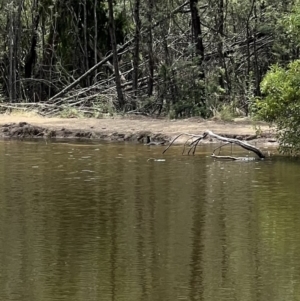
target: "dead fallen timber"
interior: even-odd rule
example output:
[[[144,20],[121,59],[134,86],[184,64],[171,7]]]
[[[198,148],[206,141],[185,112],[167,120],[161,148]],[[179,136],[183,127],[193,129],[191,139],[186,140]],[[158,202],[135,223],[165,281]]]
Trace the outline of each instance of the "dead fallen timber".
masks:
[[[168,146],[163,152],[163,154],[170,148],[179,137],[184,136],[188,137],[184,145],[183,150],[181,154],[194,155],[197,147],[201,141],[207,138],[214,138],[220,141],[224,142],[224,144],[215,148],[211,156],[211,157],[219,159],[233,160],[244,161],[250,161],[255,160],[255,158],[245,157],[224,156],[216,155],[215,152],[220,149],[226,145],[230,144],[234,144],[239,146],[247,150],[252,152],[257,155],[259,159],[264,159],[265,155],[260,151],[260,149],[244,141],[237,139],[224,137],[214,133],[210,130],[206,130],[202,135],[197,135],[184,133],[180,134],[173,139]],[[187,147],[189,149],[186,151]]]

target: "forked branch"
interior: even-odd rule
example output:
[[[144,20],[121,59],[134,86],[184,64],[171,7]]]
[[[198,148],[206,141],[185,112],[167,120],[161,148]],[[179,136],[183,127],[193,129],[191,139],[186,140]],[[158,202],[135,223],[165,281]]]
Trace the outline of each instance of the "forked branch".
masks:
[[[190,154],[194,155],[196,148],[202,140],[208,137],[214,138],[225,143],[224,145],[216,148],[213,152],[212,157],[222,159],[239,160],[243,160],[243,157],[221,156],[215,155],[215,151],[228,144],[235,144],[245,149],[254,153],[261,159],[265,158],[265,155],[256,147],[248,143],[241,140],[231,138],[227,138],[216,134],[209,130],[208,130],[203,133],[203,135],[198,135],[182,133],[174,138],[169,145],[163,152],[163,154],[174,144],[176,140],[182,136],[188,136],[188,138],[185,143],[184,146],[182,155],[183,154],[185,153],[185,149],[188,144],[189,148],[189,149],[187,153],[189,156]],[[192,139],[192,140],[191,144],[189,141]]]

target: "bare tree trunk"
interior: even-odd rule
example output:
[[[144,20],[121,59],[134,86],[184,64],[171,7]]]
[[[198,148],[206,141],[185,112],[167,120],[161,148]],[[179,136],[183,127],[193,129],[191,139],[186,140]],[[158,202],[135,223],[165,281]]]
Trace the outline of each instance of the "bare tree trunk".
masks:
[[[230,79],[229,77],[224,54],[224,47],[225,29],[226,19],[225,21],[226,16],[228,1],[226,0],[219,0],[218,3],[217,12],[217,17],[216,26],[218,35],[217,38],[217,46],[219,65],[222,69],[219,73],[219,86],[223,89],[221,90],[226,91],[227,96],[230,89]],[[225,96],[222,92],[219,99],[220,101],[224,101],[225,100],[224,96]]]
[[[224,0],[219,0],[218,15],[218,41],[217,43],[218,51],[220,66],[224,67],[223,47],[224,27]],[[219,83],[221,88],[224,89],[224,77],[222,73],[223,72],[220,72],[219,77]]]
[[[257,24],[258,20],[257,11],[257,4],[255,0],[254,11],[254,25],[253,34],[254,38],[253,45],[254,57],[254,61],[255,67],[254,65],[255,71],[255,92],[256,96],[260,96],[260,86],[261,78],[260,69],[258,63],[257,43]]]
[[[14,16],[13,11],[14,7],[13,3],[11,3],[12,7],[9,8],[8,22],[9,32],[9,75],[8,84],[9,96],[9,100],[10,102],[14,102],[13,87],[13,63],[14,59],[13,54],[14,34],[14,21],[13,23]]]
[[[133,90],[135,97],[137,96],[138,82],[138,77],[139,67],[138,69],[139,63],[139,56],[140,36],[140,31],[141,23],[139,14],[140,6],[140,0],[135,0],[134,14],[135,26],[135,40],[134,47],[133,66]]]
[[[124,109],[124,107],[125,103],[121,85],[121,80],[119,71],[118,56],[116,39],[115,32],[115,26],[113,10],[113,0],[108,0],[109,18],[109,30],[110,34],[112,51],[113,55],[113,61],[115,73],[115,77],[117,93],[118,97],[118,104],[120,109]]]
[[[196,53],[199,60],[199,65],[201,66],[203,62],[204,58],[204,47],[202,33],[200,18],[198,8],[198,0],[190,0],[190,6],[192,22],[192,28],[196,49]],[[201,72],[201,78],[205,78],[204,72]]]
[[[165,63],[164,78],[164,85],[163,83],[164,88],[165,98],[167,97],[167,102],[170,106],[170,104],[174,105],[177,103],[178,99],[178,95],[175,93],[176,89],[176,83],[174,79],[175,78],[172,78],[173,73],[172,70],[172,61],[171,61],[169,49],[167,39],[167,32],[169,31],[164,29],[165,33],[163,36],[164,59]]]
[[[84,20],[84,31],[83,29],[84,35],[84,51],[85,71],[89,70],[88,52],[88,48],[87,27],[87,4],[86,0],[83,0],[83,4]],[[91,85],[90,84],[89,77],[87,77],[87,86]]]
[[[97,63],[98,49],[97,50],[98,33],[97,15],[97,5],[98,1],[96,0],[94,2],[94,28],[95,26],[94,35],[94,65],[98,64]],[[94,81],[95,82],[97,82],[97,70],[95,70]]]
[[[37,35],[37,31],[40,17],[38,9],[38,0],[34,0],[32,6],[32,20],[31,39],[31,43],[29,51],[25,59],[25,76],[26,78],[30,78],[32,74],[33,69],[36,62],[37,55],[36,51],[37,41],[38,36]]]
[[[251,74],[250,76],[251,70],[251,56],[250,47],[251,31],[250,24],[251,16],[253,12],[255,1],[256,0],[252,0],[251,6],[247,17],[246,24],[246,29],[247,51],[247,61],[246,78],[247,78],[246,82],[248,93],[251,88]],[[248,113],[249,108],[248,99],[246,99],[245,106],[246,115],[248,115],[249,111]]]
[[[147,42],[149,59],[148,62],[149,73],[148,88],[148,96],[150,96],[153,94],[154,74],[154,63],[153,44],[152,26],[152,22],[153,6],[154,6],[153,1],[155,0],[148,0],[147,18],[148,24],[148,40]]]
[[[51,17],[52,23],[50,28],[50,32],[48,38],[47,49],[48,47],[46,54],[46,65],[49,71],[49,80],[51,83],[52,79],[52,73],[54,61],[56,44],[57,34],[56,29],[57,31],[57,12],[51,10]],[[50,98],[52,93],[52,89],[50,85],[49,84],[48,91],[48,98]],[[58,8],[59,2],[57,6],[57,10],[58,12]]]
[[[14,44],[14,83],[13,85],[15,101],[16,101],[18,97],[19,99],[21,96],[20,82],[17,80],[19,75],[19,49],[21,36],[22,30],[21,19],[21,15],[23,3],[23,0],[18,0],[17,3],[18,8],[17,9],[17,13],[15,19],[15,32],[14,37],[15,35]]]
[[[198,8],[198,0],[190,0],[190,4],[192,27],[192,31],[194,39],[194,41],[196,49],[196,55],[198,60],[198,64],[200,68],[200,72],[199,76],[200,80],[204,81],[205,79],[205,75],[203,67],[204,55],[204,45],[203,41],[201,25],[199,13]],[[203,82],[203,86],[201,90],[201,94],[200,99],[197,99],[197,103],[204,107],[206,106],[205,87]]]
[[[57,62],[59,58],[57,52],[57,48],[59,44],[59,40],[60,38],[58,30],[59,30],[59,17],[63,12],[62,1],[58,0],[54,4],[50,9],[50,21],[51,19],[49,31],[45,48],[45,54],[43,58],[43,66],[45,75],[50,84],[55,80],[55,71]],[[44,89],[43,87],[44,95],[39,96],[43,99],[50,99],[52,95],[56,90],[53,85],[49,84],[44,84]]]

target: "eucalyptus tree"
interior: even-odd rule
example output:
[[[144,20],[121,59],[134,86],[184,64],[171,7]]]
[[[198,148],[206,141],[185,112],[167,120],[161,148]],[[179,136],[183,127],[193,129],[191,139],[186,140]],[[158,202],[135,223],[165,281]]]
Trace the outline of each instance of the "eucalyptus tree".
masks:
[[[111,46],[113,54],[113,60],[115,79],[116,83],[116,87],[118,98],[118,103],[119,109],[123,109],[125,104],[121,84],[121,79],[119,71],[119,66],[117,48],[116,31],[114,13],[113,4],[113,0],[107,0],[108,2],[109,18],[109,27]]]
[[[133,63],[133,81],[132,88],[135,96],[137,96],[138,83],[139,67],[140,46],[140,39],[141,35],[140,33],[141,29],[140,10],[140,0],[135,0],[134,7],[133,20],[134,18],[135,28],[134,38],[135,42],[134,44]]]
[[[94,65],[95,61],[104,57],[111,48],[111,38],[109,32],[108,6],[106,0],[93,1],[89,0],[76,1],[72,0],[54,0],[33,0],[27,1],[15,0],[0,3],[4,9],[0,12],[2,21],[1,34],[5,37],[1,55],[2,64],[1,72],[3,76],[2,87],[4,94],[9,96],[10,101],[15,101],[19,92],[18,98],[27,97],[42,101],[50,97],[74,79],[82,74]],[[120,11],[119,13],[115,13],[116,25],[114,32],[116,43],[123,43],[125,34],[126,20]],[[92,76],[85,78],[83,85],[88,86],[94,80]],[[15,88],[19,83],[24,83],[23,90]],[[7,59],[8,64],[4,63]]]
[[[18,71],[20,67],[20,51],[19,47],[21,42],[22,31],[21,14],[23,4],[23,0],[14,0],[12,1],[2,1],[1,6],[2,11],[1,22],[3,27],[4,25],[6,29],[3,36],[3,48],[1,70],[5,76],[2,83],[2,88],[6,93],[8,97],[10,102],[16,102],[20,96],[19,72]],[[6,24],[4,22],[6,16]]]
[[[25,100],[29,102],[52,100],[57,96],[72,91],[80,91],[71,95],[82,95],[97,98],[97,102],[88,102],[89,107],[101,103],[101,93],[110,93],[112,102],[116,105],[116,109],[135,110],[155,114],[165,113],[173,117],[200,115],[206,117],[224,106],[237,107],[247,112],[252,99],[261,94],[260,83],[271,65],[277,62],[283,66],[295,59],[299,58],[299,44],[296,40],[298,32],[286,26],[289,19],[295,20],[298,0],[287,1],[255,0],[246,1],[226,0],[97,0],[11,0],[1,0],[0,8],[0,95],[11,102]]]

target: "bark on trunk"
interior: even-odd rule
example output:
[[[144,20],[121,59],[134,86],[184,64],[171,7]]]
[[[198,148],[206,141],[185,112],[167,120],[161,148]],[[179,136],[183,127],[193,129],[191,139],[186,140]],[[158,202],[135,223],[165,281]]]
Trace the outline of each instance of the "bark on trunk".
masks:
[[[148,39],[147,43],[148,49],[148,54],[149,58],[148,65],[149,70],[148,89],[148,96],[150,96],[153,94],[154,74],[154,63],[153,44],[152,25],[152,17],[153,9],[154,3],[153,5],[153,0],[148,0],[148,9],[147,13],[148,29]]]
[[[135,27],[135,36],[133,64],[133,91],[136,98],[137,94],[138,84],[139,60],[139,56],[140,36],[140,29],[141,23],[139,14],[140,6],[140,0],[136,0],[135,3],[134,13]]]
[[[98,31],[97,14],[97,5],[98,1],[96,0],[94,0],[94,25],[95,29],[94,36],[94,65],[96,65],[97,64],[98,54],[97,41],[98,43]],[[95,70],[94,81],[95,82],[97,82],[97,70]]]
[[[202,87],[201,87],[199,92],[200,96],[196,101],[197,104],[204,108],[207,106],[205,92],[204,79],[205,81],[205,74],[203,66],[204,56],[204,50],[205,52],[204,46],[202,32],[200,17],[198,7],[198,0],[190,0],[190,5],[192,29],[192,35],[194,39],[196,56],[198,61],[199,69],[199,79],[203,82]]]
[[[124,109],[124,107],[125,103],[121,85],[121,81],[119,71],[118,56],[116,40],[115,31],[115,24],[113,10],[113,0],[108,0],[109,16],[109,30],[110,34],[112,51],[113,55],[113,61],[115,73],[115,77],[117,93],[118,97],[118,105],[120,109]]]
[[[26,78],[30,78],[32,74],[33,70],[37,57],[36,51],[37,41],[38,36],[37,33],[37,29],[39,24],[40,16],[38,9],[38,1],[34,1],[32,9],[33,10],[32,21],[31,45],[28,53],[26,56],[24,70],[25,68],[25,76]]]
[[[196,53],[198,57],[200,66],[202,65],[204,58],[204,46],[203,42],[201,25],[199,13],[198,8],[198,0],[190,0],[190,5],[192,24],[192,28],[194,39],[196,49]],[[201,72],[201,77],[204,78],[204,72]]]
[[[89,70],[89,63],[88,46],[87,29],[87,4],[86,0],[84,0],[83,3],[84,21],[84,31],[83,29],[84,35],[84,57],[85,67],[85,71]],[[90,81],[88,76],[87,78],[87,82],[86,83],[88,87],[90,85]]]

